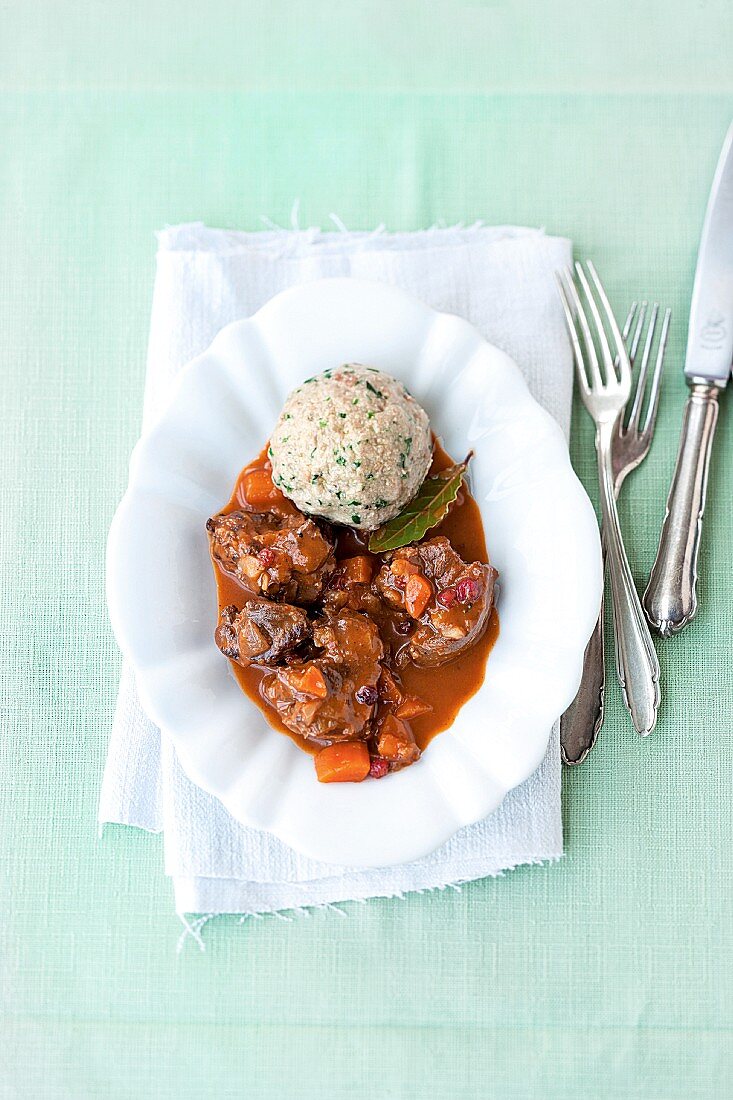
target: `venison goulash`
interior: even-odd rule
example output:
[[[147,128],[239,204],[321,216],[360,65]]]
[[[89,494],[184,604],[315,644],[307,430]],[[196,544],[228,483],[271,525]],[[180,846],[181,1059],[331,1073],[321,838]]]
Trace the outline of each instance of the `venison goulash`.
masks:
[[[415,513],[424,496],[433,504],[432,525],[418,516],[425,533],[403,545],[395,545],[417,531],[412,515],[403,512],[382,528],[332,523],[315,513],[306,515],[273,479],[273,453],[270,445],[240,473],[228,504],[206,524],[217,585],[219,617],[215,640],[245,694],[262,710],[269,723],[314,756],[317,775],[322,782],[351,781],[382,777],[417,761],[434,735],[449,727],[459,709],[481,686],[489,653],[498,633],[498,618],[494,604],[496,572],[489,563],[479,509],[442,445],[431,438],[432,459],[427,479],[413,501]],[[309,480],[329,485],[329,471],[309,471]],[[354,380],[349,377],[348,401],[355,402]],[[394,548],[374,549],[386,541]]]

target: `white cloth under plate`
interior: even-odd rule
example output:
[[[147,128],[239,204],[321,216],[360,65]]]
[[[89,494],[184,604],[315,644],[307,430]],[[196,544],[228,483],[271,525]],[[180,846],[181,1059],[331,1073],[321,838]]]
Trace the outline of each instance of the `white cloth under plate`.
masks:
[[[218,331],[229,322],[251,315],[276,293],[292,285],[326,276],[349,276],[397,284],[435,308],[462,316],[519,364],[534,395],[569,433],[573,365],[552,273],[571,259],[571,242],[532,229],[476,226],[393,234],[287,230],[249,233],[210,229],[196,222],[160,232],[151,326],[143,424],[148,424],[165,404],[170,381],[185,363],[206,349]],[[171,743],[148,719],[139,705],[132,669],[124,665],[100,800],[99,823],[119,823],[164,833],[165,871],[172,879],[178,913],[263,913],[455,885],[525,864],[557,859],[562,853],[559,734],[555,725],[544,762],[532,777],[508,794],[501,807],[486,820],[461,830],[436,852],[409,865],[364,871],[328,865],[305,858],[271,835],[237,823],[217,800],[200,789],[183,773]]]

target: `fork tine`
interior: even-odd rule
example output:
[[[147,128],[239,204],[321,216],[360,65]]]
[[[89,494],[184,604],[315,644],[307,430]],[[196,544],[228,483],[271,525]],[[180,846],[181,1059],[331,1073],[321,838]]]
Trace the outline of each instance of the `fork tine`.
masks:
[[[623,338],[625,342],[627,341],[638,305],[639,304],[635,301],[632,303],[625,321],[622,333]]]
[[[598,359],[587,316],[575,285],[571,268],[567,267],[563,273],[566,291],[580,325],[590,367],[591,377],[590,383],[593,388],[600,389],[603,385]]]
[[[582,286],[596,325],[597,337],[603,360],[606,377],[606,384],[611,384],[618,381],[609,342],[605,332],[599,309],[584,270],[580,262],[576,261],[575,266],[579,280]]]
[[[592,261],[587,261],[586,265],[594,282],[597,293],[605,312],[607,320],[615,341],[620,367],[620,379],[622,386],[630,388],[631,378],[631,369],[628,355],[617,323],[606,294]],[[607,337],[596,308],[594,310],[600,329],[599,335],[605,361],[607,350],[609,362],[611,358]]]
[[[671,314],[671,309],[667,308],[664,315],[654,371],[650,390],[649,403],[643,429],[644,434],[654,431],[658,408],[660,392],[661,376],[669,329]]]
[[[627,343],[630,364],[633,369],[647,311],[648,307],[648,303],[643,301],[630,347]]]
[[[560,272],[555,272],[555,276],[561,301],[565,315],[569,335],[572,343],[579,385],[584,394],[589,394],[590,390],[582,354],[581,347],[571,309]]]
[[[629,428],[637,430],[639,426],[651,352],[657,321],[659,309],[658,303],[654,303],[652,310],[643,350],[641,363],[638,375],[632,407],[629,419]]]
[[[631,306],[627,315],[622,332],[623,339],[628,348],[628,338],[637,308],[638,304],[635,300]],[[618,368],[618,360],[617,356],[614,360],[614,367],[616,371]]]

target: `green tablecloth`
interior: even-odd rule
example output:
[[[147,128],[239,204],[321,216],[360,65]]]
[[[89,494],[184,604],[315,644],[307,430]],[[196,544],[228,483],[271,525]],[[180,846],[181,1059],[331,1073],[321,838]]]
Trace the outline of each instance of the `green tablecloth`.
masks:
[[[698,618],[682,636],[659,646],[665,688],[659,728],[647,743],[634,737],[611,685],[607,726],[588,764],[565,775],[566,858],[557,866],[524,869],[456,891],[355,905],[290,921],[220,919],[205,928],[205,955],[190,940],[180,955],[160,839],[116,828],[97,840],[94,814],[120,663],[104,609],[103,558],[106,528],[126,481],[126,460],[138,432],[156,227],[185,220],[256,229],[261,214],[286,223],[295,197],[301,201],[301,222],[326,225],[333,210],[352,228],[418,228],[441,220],[525,223],[572,236],[579,254],[594,256],[620,311],[633,297],[650,294],[674,309],[673,327],[657,437],[651,457],[629,484],[621,509],[639,581],[650,568],[679,431],[686,314],[704,205],[722,137],[733,112],[733,10],[727,0],[567,3],[322,2],[9,2],[2,11],[0,336],[2,340],[2,739],[0,1095],[11,1098],[386,1097],[695,1100],[731,1096],[733,896],[731,581],[733,546],[732,417],[724,407],[712,470]],[[590,424],[577,408],[572,457],[594,493]]]

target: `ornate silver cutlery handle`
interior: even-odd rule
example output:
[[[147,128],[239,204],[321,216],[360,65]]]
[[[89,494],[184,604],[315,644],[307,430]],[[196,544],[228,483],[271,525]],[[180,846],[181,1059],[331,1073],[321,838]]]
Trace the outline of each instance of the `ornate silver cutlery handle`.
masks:
[[[648,621],[663,636],[670,636],[683,628],[695,615],[697,608],[697,563],[711,449],[719,411],[717,386],[707,382],[693,382],[685,408],[680,444],[656,558],[643,601]]]
[[[604,720],[605,675],[604,614],[602,602],[598,620],[585,649],[581,682],[576,697],[561,717],[561,754],[564,765],[575,765],[583,762],[594,745]]]

